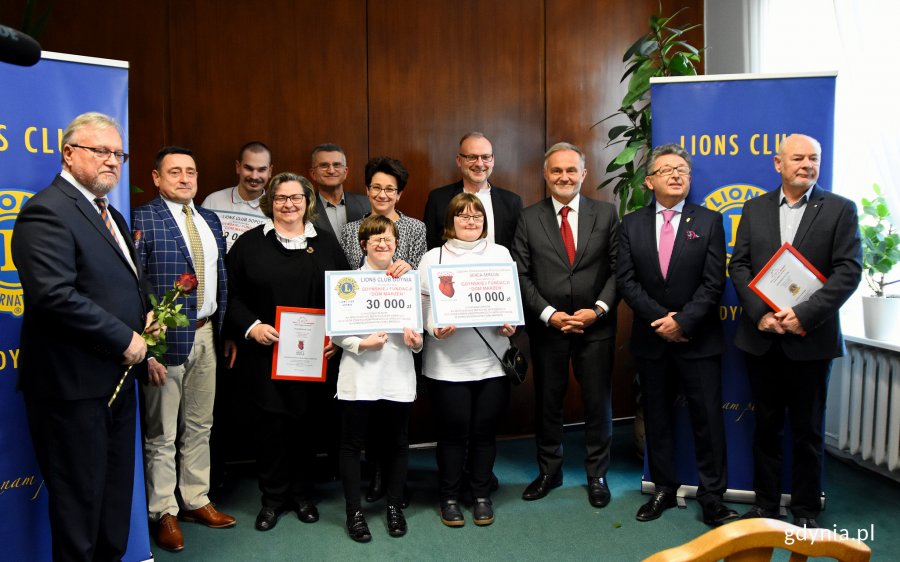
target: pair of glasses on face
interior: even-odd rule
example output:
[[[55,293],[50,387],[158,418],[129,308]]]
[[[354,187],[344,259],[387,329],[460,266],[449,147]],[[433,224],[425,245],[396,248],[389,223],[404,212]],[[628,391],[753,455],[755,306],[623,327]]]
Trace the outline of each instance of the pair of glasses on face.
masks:
[[[666,166],[648,175],[657,175],[663,177],[667,177],[671,176],[676,172],[681,176],[687,176],[691,175],[691,171],[689,167],[685,166],[672,167]]]
[[[389,197],[393,197],[398,193],[398,189],[393,187],[385,187],[375,184],[369,186],[369,189],[372,194],[375,195],[382,193]]]
[[[463,214],[459,214],[455,217],[459,219],[464,223],[467,223],[471,221],[477,224],[483,223],[485,219],[484,215],[475,215]]]
[[[460,152],[459,157],[464,159],[467,164],[473,164],[480,159],[485,163],[489,163],[493,161],[495,155],[491,154],[461,154]]]
[[[284,205],[289,200],[296,205],[300,204],[303,201],[305,201],[305,196],[302,194],[295,194],[290,196],[286,195],[277,195],[273,197],[273,203],[280,205]]]
[[[119,163],[125,163],[129,158],[129,154],[122,151],[113,151],[103,147],[92,147],[75,144],[69,144],[75,148],[80,148],[92,152],[96,158],[102,161],[106,161],[112,154]]]
[[[340,172],[346,168],[346,165],[341,163],[321,163],[315,166],[321,172],[326,172],[330,169],[334,169],[336,172]]]
[[[396,244],[396,238],[392,237],[385,237],[372,237],[367,240],[368,244],[373,246],[386,245],[390,246]]]

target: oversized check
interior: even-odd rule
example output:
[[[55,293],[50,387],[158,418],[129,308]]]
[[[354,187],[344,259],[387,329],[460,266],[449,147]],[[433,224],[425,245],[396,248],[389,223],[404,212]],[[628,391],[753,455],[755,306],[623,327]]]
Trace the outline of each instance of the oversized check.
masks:
[[[431,308],[435,326],[440,327],[451,325],[462,327],[496,326],[504,324],[519,325],[524,324],[524,319],[516,263],[466,263],[464,264],[439,264],[430,266],[429,271],[428,285],[431,297]]]
[[[406,327],[422,332],[422,318],[419,273],[411,270],[397,279],[380,270],[356,270],[352,271],[326,271],[326,333],[331,336],[338,335],[359,335],[377,332],[402,333]]]
[[[244,213],[228,211],[213,210],[219,218],[222,225],[223,233],[226,243],[226,251],[228,251],[239,236],[245,232],[267,221],[267,217]]]

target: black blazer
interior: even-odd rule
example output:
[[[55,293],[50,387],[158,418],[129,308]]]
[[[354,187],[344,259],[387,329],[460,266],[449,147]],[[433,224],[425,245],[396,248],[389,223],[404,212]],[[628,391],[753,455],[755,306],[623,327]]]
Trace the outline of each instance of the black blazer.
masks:
[[[348,192],[344,190],[344,199],[348,223],[361,219],[371,212],[371,206],[368,197],[355,193]],[[318,192],[317,195],[316,207],[317,217],[313,224],[317,231],[331,233],[335,240],[340,241],[341,233],[339,232],[335,233],[325,211],[325,201]]]
[[[724,347],[722,328],[718,315],[718,308],[725,284],[725,240],[721,214],[690,203],[684,205],[666,278],[663,278],[659,263],[656,236],[656,204],[652,204],[623,217],[620,231],[616,274],[618,292],[634,312],[631,342],[632,352],[637,356],[658,359],[668,350],[688,358],[709,356],[721,353]],[[671,311],[677,312],[675,318],[689,341],[685,343],[667,343],[649,324]]]
[[[861,245],[856,207],[852,201],[814,186],[793,241],[793,246],[827,278],[826,284],[807,301],[795,307],[794,311],[807,334],[803,336],[789,334],[781,335],[758,331],[757,326],[762,316],[772,310],[747,286],[782,244],[779,227],[779,188],[748,201],[744,205],[729,266],[729,272],[743,308],[735,339],[737,347],[753,355],[763,355],[774,344],[780,344],[785,354],[793,360],[813,360],[830,359],[841,356],[844,348],[838,313],[841,306],[858,287],[861,276]]]
[[[598,300],[610,307],[608,314],[585,330],[584,337],[591,339],[615,338],[616,324],[616,292],[615,279],[618,227],[617,211],[612,204],[597,201],[580,195],[575,266],[570,266],[563,243],[551,198],[547,198],[523,210],[516,229],[511,251],[518,268],[527,328],[531,337],[563,338],[568,336],[543,324],[539,316],[548,305],[570,314],[578,310],[593,308]]]
[[[74,400],[110,396],[125,369],[121,364],[123,353],[131,342],[132,332],[142,332],[145,316],[145,300],[139,277],[130,266],[92,203],[61,176],[57,176],[51,185],[31,198],[23,207],[17,218],[12,243],[13,258],[22,284],[25,308],[22,328],[18,386],[24,391],[38,393],[48,399]],[[140,262],[135,254],[130,231],[120,213],[110,206],[109,211],[126,243],[134,263],[140,272]],[[122,391],[130,392],[134,377],[128,377],[128,384]]]
[[[523,203],[520,196],[510,191],[491,185],[491,202],[493,210],[495,224],[488,224],[489,232],[493,232],[495,243],[510,249],[519,217],[523,208]],[[443,245],[442,235],[444,228],[446,211],[452,198],[463,191],[463,180],[430,191],[425,207],[424,216],[428,250]]]

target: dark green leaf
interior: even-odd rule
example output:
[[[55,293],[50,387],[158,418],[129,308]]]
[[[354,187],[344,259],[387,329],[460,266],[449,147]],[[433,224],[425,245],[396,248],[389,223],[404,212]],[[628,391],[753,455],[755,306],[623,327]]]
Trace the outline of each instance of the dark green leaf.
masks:
[[[621,126],[617,126],[610,129],[608,135],[610,140],[614,139],[621,135],[631,127],[623,125]]]

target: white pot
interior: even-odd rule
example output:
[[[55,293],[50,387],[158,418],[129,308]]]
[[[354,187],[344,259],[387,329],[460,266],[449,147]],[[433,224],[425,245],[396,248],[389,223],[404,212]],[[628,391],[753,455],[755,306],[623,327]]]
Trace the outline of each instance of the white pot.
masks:
[[[881,297],[863,296],[863,313],[865,338],[896,343],[900,342],[900,297]]]

